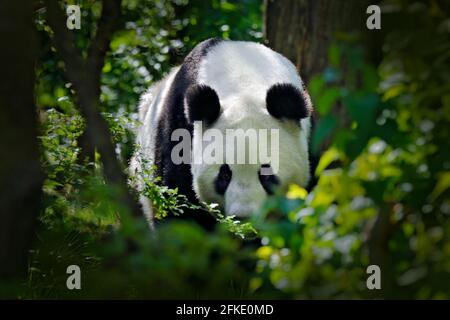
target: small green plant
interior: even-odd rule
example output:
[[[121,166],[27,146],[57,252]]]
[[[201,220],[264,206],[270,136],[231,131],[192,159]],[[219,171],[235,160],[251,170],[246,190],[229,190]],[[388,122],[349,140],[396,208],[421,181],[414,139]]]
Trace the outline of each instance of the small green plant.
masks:
[[[251,239],[257,236],[257,232],[253,227],[250,222],[242,222],[234,216],[224,216],[218,208],[217,204],[208,204],[204,202],[200,202],[196,204],[189,202],[186,196],[179,193],[177,189],[172,189],[160,184],[161,178],[155,175],[156,167],[150,165],[143,154],[139,150],[139,146],[136,158],[138,162],[137,167],[130,178],[130,183],[139,189],[139,194],[146,197],[151,201],[154,218],[161,220],[165,218],[171,213],[176,216],[183,214],[185,210],[201,211],[212,215],[217,221],[221,225],[228,231],[244,239]]]

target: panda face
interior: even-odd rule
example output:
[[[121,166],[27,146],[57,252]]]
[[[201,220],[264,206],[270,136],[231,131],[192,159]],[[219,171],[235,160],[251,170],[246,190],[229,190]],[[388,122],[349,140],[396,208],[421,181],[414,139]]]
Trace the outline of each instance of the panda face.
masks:
[[[305,187],[309,180],[309,167],[308,146],[307,142],[309,133],[309,111],[306,107],[300,90],[291,85],[285,84],[276,84],[268,89],[265,97],[261,99],[243,95],[220,101],[218,95],[212,94],[213,89],[206,86],[200,88],[189,90],[186,99],[186,116],[192,120],[203,121],[203,129],[214,129],[222,134],[224,145],[229,130],[246,130],[275,129],[278,133],[278,167],[276,173],[270,163],[266,163],[258,159],[257,149],[253,148],[250,143],[245,143],[245,163],[227,162],[229,149],[224,147],[222,161],[210,164],[200,163],[192,163],[191,168],[193,179],[193,186],[197,196],[200,200],[209,203],[217,203],[227,215],[234,215],[242,217],[248,216],[256,211],[268,196],[274,193],[278,188],[285,189],[293,182]],[[212,141],[204,138],[206,130],[201,131],[194,127],[193,154],[204,151]],[[268,134],[268,147],[272,144],[274,138]],[[252,157],[257,159],[256,163],[249,161]],[[203,119],[201,110],[205,110]],[[268,175],[266,169],[272,170]],[[204,92],[206,97],[200,97]],[[234,154],[232,158],[236,159]]]
[[[270,168],[270,165],[264,164],[257,170],[258,166],[242,165],[232,165],[224,164],[219,167],[219,172],[214,181],[215,192],[223,197],[222,208],[228,215],[247,216],[255,212],[268,195],[272,195],[277,187],[280,185],[280,178],[274,174],[266,175],[261,174],[261,168]],[[234,170],[234,179],[233,176],[233,168]]]
[[[219,167],[219,172],[214,182],[215,191],[220,195],[225,195],[225,194],[232,179],[233,174],[229,165],[228,164],[224,164]],[[266,168],[270,168],[270,164],[263,164],[258,172],[258,178],[261,185],[267,194],[272,195],[275,189],[280,183],[279,177],[274,174],[263,174],[261,169]],[[243,184],[243,182],[240,183]]]

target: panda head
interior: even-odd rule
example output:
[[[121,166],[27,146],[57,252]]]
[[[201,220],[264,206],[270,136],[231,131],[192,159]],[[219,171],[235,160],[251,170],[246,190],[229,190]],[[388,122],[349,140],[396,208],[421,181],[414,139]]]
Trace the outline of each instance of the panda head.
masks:
[[[207,154],[208,148],[218,137],[222,137],[223,148],[215,149],[213,153],[218,161],[213,162],[191,162],[194,189],[199,200],[209,203],[217,203],[226,214],[244,217],[256,211],[268,196],[280,188],[285,190],[289,184],[295,183],[305,187],[309,180],[309,167],[308,144],[310,124],[311,103],[305,90],[289,83],[275,83],[258,94],[252,93],[248,95],[239,93],[222,101],[214,89],[206,85],[193,85],[187,90],[185,98],[185,114],[189,124],[201,124],[201,127],[194,125],[192,148],[194,157],[200,153]],[[233,147],[234,154],[230,158],[230,141],[237,136],[242,138],[244,134],[244,149],[239,151],[238,146]],[[248,129],[257,131],[257,146],[245,138],[251,138]],[[264,161],[260,156],[260,150],[271,157],[272,161]],[[239,162],[237,153],[245,151],[245,162]],[[258,134],[266,132],[267,139],[265,145]],[[230,133],[236,134],[230,139]],[[271,135],[272,131],[278,134]]]

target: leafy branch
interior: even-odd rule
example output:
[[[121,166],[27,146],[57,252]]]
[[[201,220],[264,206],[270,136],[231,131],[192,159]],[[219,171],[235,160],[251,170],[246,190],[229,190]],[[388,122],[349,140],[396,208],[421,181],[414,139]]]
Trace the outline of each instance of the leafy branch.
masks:
[[[109,47],[112,35],[118,28],[117,22],[121,12],[121,0],[103,1],[102,13],[97,26],[97,32],[90,46],[89,53],[86,59],[82,57],[79,51],[75,46],[75,39],[73,33],[66,28],[64,14],[56,0],[45,0],[48,14],[48,21],[54,33],[53,41],[65,65],[67,79],[72,83],[75,90],[77,103],[82,115],[86,121],[83,149],[92,155],[96,149],[101,156],[105,177],[108,182],[119,186],[123,190],[120,203],[136,216],[141,216],[140,208],[127,189],[127,179],[115,154],[115,147],[108,130],[108,124],[100,112],[100,79],[106,53]]]

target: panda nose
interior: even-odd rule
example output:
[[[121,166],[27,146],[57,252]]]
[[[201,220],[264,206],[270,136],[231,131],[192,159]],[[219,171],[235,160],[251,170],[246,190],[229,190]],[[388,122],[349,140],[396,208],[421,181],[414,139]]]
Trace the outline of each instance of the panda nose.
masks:
[[[246,182],[237,182],[237,186],[241,188],[246,189],[250,187],[250,183]]]

